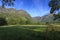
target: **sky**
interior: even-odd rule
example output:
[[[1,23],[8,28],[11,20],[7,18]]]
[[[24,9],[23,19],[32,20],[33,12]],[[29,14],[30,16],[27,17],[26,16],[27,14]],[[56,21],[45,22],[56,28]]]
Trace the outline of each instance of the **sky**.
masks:
[[[13,8],[17,9],[18,10],[22,10],[20,9],[27,11],[32,17],[39,16],[43,16],[49,14],[50,9],[48,5],[49,1],[50,0],[17,0],[13,3],[15,4]],[[1,6],[1,2],[0,4]],[[9,7],[8,6],[8,8],[9,8]]]

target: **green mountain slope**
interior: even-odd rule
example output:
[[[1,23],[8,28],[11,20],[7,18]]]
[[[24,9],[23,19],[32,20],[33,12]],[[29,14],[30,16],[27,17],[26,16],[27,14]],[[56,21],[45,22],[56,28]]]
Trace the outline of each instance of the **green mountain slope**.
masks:
[[[8,23],[12,24],[13,23],[14,25],[14,23],[17,24],[15,23],[20,24],[25,24],[33,19],[32,18],[25,10],[18,10],[11,8],[10,9],[2,8],[0,6],[0,13],[1,17],[3,14],[4,16],[8,22]],[[10,23],[11,21],[12,23]]]

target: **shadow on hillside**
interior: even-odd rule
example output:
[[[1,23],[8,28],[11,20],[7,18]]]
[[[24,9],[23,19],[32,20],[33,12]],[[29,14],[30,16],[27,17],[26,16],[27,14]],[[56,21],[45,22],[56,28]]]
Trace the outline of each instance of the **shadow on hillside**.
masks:
[[[51,31],[47,33],[45,32],[37,31],[31,30],[35,28],[31,27],[32,28],[24,27],[0,27],[0,40],[60,40],[60,32],[53,32]],[[38,28],[39,28],[39,27],[38,26]],[[27,28],[28,28],[28,29],[27,30]]]

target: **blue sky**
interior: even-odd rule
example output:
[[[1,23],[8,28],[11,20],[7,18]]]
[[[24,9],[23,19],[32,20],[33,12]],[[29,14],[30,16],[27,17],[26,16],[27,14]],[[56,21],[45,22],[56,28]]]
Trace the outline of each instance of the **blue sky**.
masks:
[[[37,16],[43,16],[49,13],[50,9],[48,5],[49,1],[50,0],[16,0],[15,3],[14,7],[13,8],[20,10],[22,9],[27,11],[32,17]],[[0,4],[1,6],[1,2]]]

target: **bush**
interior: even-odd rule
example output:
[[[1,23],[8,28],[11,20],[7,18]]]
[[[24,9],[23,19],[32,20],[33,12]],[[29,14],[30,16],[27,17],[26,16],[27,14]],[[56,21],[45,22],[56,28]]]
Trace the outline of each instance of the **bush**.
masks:
[[[7,22],[5,18],[0,17],[0,26],[7,25]]]

